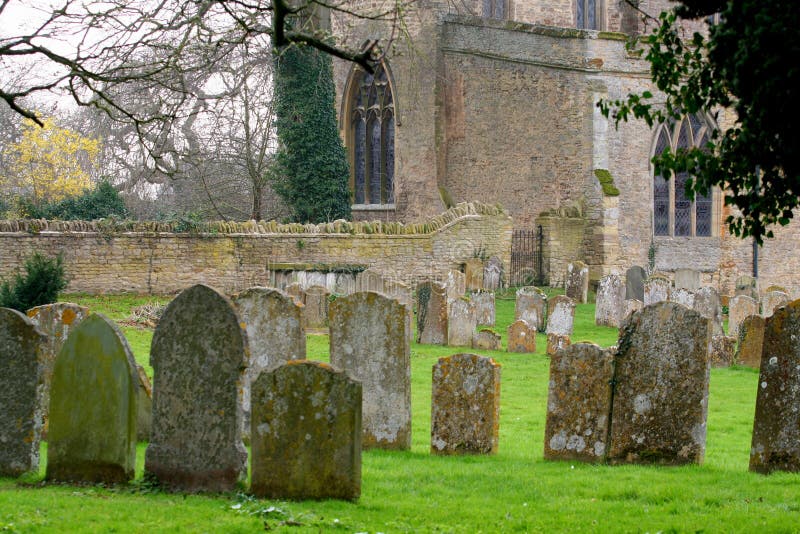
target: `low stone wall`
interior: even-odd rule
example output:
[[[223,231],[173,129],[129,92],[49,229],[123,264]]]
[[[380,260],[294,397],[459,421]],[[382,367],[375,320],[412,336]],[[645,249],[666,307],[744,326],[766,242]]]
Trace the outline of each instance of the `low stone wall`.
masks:
[[[269,284],[271,270],[292,269],[328,272],[357,271],[372,267],[387,276],[409,284],[426,277],[443,278],[449,269],[457,269],[467,260],[478,254],[500,258],[507,270],[510,265],[512,219],[502,208],[478,203],[463,203],[430,220],[414,224],[338,221],[318,225],[278,224],[274,222],[208,223],[191,228],[179,228],[167,223],[98,221],[94,222],[0,221],[0,277],[6,277],[22,266],[26,257],[37,251],[50,256],[63,253],[69,282],[68,292],[115,293],[127,292],[162,294],[175,292],[197,283],[204,283],[230,293],[252,286]]]

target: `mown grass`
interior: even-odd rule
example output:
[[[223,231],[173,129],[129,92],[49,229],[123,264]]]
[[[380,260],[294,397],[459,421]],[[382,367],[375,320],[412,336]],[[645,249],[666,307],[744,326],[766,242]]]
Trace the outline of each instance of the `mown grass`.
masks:
[[[122,488],[82,487],[40,484],[42,474],[26,477],[23,482],[0,478],[0,531],[104,531],[251,532],[265,529],[289,532],[543,532],[558,531],[607,532],[798,532],[800,528],[800,475],[776,474],[767,477],[747,472],[758,373],[752,369],[712,369],[706,459],[704,465],[675,468],[632,466],[611,467],[564,462],[547,462],[542,459],[549,361],[544,354],[545,339],[539,334],[537,354],[528,355],[476,350],[502,363],[500,449],[497,455],[474,457],[437,457],[429,455],[431,368],[437,358],[472,349],[412,345],[413,448],[406,452],[366,451],[363,455],[362,496],[358,503],[335,501],[309,502],[282,502],[251,499],[245,493],[208,496],[164,494],[141,481],[145,444],[138,445],[137,482]],[[574,340],[592,340],[604,347],[616,343],[615,329],[593,326],[594,304],[577,306]],[[124,305],[111,296],[90,301],[79,295],[70,297],[120,321],[126,317],[125,307],[147,302],[149,298],[127,298]],[[151,331],[125,328],[138,361],[147,364]],[[513,318],[513,299],[497,299],[497,331],[503,334]],[[328,336],[309,335],[307,349],[309,358],[328,359]]]

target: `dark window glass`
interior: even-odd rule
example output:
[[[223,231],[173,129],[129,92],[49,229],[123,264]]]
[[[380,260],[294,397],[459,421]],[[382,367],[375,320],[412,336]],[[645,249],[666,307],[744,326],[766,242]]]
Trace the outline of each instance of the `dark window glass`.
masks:
[[[596,0],[587,0],[587,6],[586,21],[585,28],[590,29],[597,29],[597,25],[596,23],[597,19],[596,8]]]
[[[365,203],[366,169],[366,128],[364,118],[360,116],[355,119],[353,131],[354,151],[353,161],[354,183],[354,203],[361,204]]]
[[[393,182],[394,178],[394,117],[390,114],[384,120],[385,160],[385,191],[386,202],[390,203],[394,203],[394,186]]]
[[[576,0],[576,9],[577,29],[585,29],[586,27],[585,23],[584,6],[584,0]]]
[[[375,117],[372,117],[368,123],[369,167],[369,200],[370,204],[381,204],[381,128],[379,120]]]
[[[669,182],[660,175],[656,175],[654,182],[654,229],[655,235],[669,235],[669,207],[670,203]]]

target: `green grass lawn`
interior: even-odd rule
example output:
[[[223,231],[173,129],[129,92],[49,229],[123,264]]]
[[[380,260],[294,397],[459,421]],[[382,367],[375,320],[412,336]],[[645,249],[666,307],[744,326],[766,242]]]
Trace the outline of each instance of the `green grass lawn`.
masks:
[[[547,462],[542,459],[549,361],[544,354],[545,338],[539,334],[537,353],[528,355],[412,344],[412,395],[413,441],[411,452],[366,451],[363,455],[362,497],[358,503],[336,501],[292,502],[257,500],[241,494],[204,496],[161,493],[141,481],[145,444],[139,445],[136,483],[118,488],[42,485],[43,465],[38,476],[30,475],[20,481],[0,478],[0,531],[44,531],[131,532],[135,531],[234,532],[275,531],[298,532],[539,532],[560,531],[607,532],[800,532],[800,474],[754,475],[747,471],[758,373],[752,369],[712,369],[705,465],[675,468],[631,466],[609,467],[566,462]],[[460,352],[475,352],[491,356],[502,365],[501,417],[499,454],[493,456],[439,457],[429,455],[430,431],[431,368],[438,358]],[[130,307],[154,300],[150,297],[92,297],[72,294],[66,297],[118,321],[126,319]],[[604,347],[616,343],[617,330],[594,326],[594,304],[577,305],[574,340],[591,340]],[[151,330],[123,327],[138,361],[150,371],[148,357]],[[514,315],[514,299],[497,299],[497,328],[503,336]],[[328,336],[309,334],[307,348],[309,359],[328,359]]]

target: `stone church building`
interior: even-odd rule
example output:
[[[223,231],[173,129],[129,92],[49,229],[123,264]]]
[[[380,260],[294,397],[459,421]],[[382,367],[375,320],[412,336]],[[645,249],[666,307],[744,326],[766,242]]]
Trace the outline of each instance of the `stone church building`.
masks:
[[[544,280],[554,285],[562,282],[565,262],[583,259],[589,266],[592,280],[635,264],[647,266],[653,253],[656,270],[670,272],[683,267],[702,270],[704,281],[730,293],[736,277],[753,272],[753,241],[728,236],[724,222],[730,208],[723,206],[721,191],[690,201],[683,193],[684,175],[668,181],[655,175],[650,159],[657,149],[700,144],[712,129],[731,122],[730,112],[697,115],[652,130],[642,121],[631,121],[616,128],[595,106],[600,99],[620,99],[652,87],[648,63],[625,48],[627,36],[650,31],[641,14],[621,0],[417,0],[407,18],[407,37],[398,38],[374,77],[344,61],[335,64],[340,129],[350,160],[354,218],[409,221],[441,213],[450,203],[475,200],[502,205],[512,216],[516,230],[543,230]],[[757,252],[760,287],[777,284],[790,288],[796,298],[800,289],[799,232],[797,223],[776,230],[776,237]],[[334,21],[334,30],[346,35],[351,44],[388,36],[386,27],[371,20],[344,29]],[[665,0],[640,0],[639,9],[656,15],[671,4]],[[698,22],[686,31],[704,30],[706,22]]]

